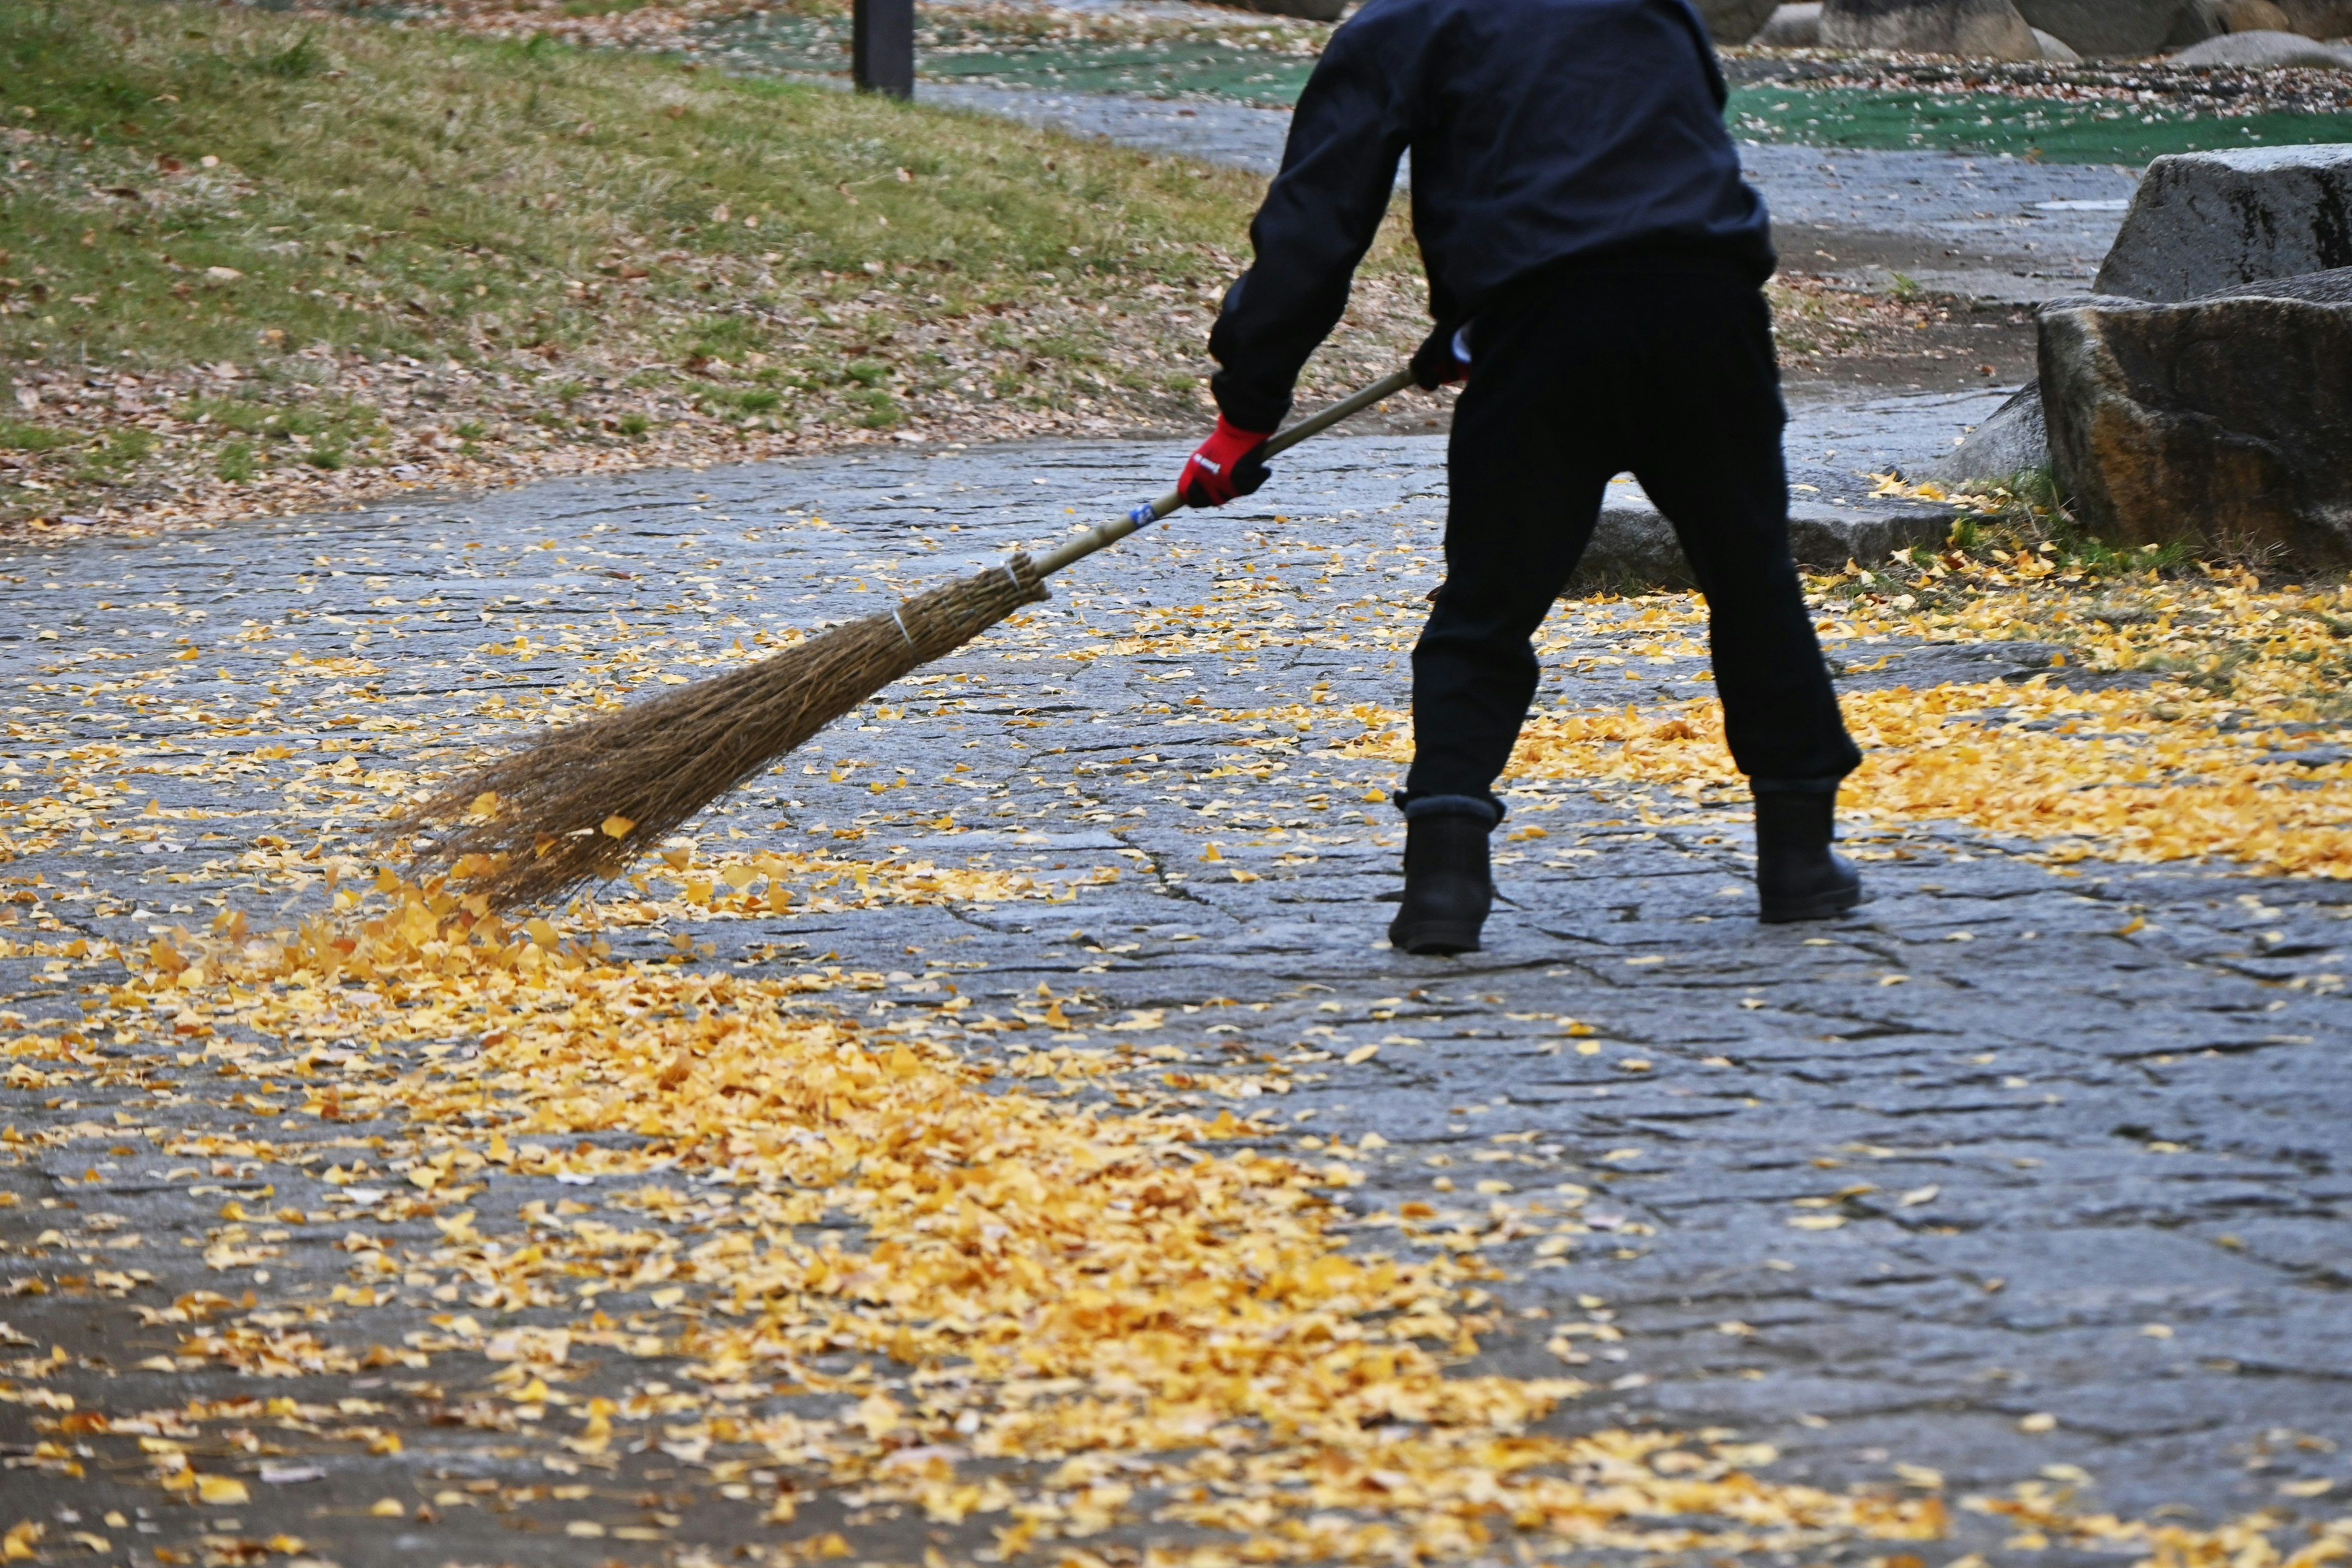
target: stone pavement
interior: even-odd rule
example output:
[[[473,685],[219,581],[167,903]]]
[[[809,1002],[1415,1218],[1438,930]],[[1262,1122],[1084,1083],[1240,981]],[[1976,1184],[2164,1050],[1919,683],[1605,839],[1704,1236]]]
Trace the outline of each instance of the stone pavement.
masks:
[[[704,825],[711,840],[1021,870],[1074,898],[873,908],[610,931],[623,954],[709,943],[709,963],[769,973],[828,961],[880,976],[859,1003],[884,1022],[937,1006],[943,978],[1000,1011],[1045,985],[1084,997],[1070,1035],[1150,1047],[1313,1134],[1389,1140],[1350,1203],[1367,1215],[1423,1201],[1510,1269],[1509,1308],[1476,1364],[1542,1374],[1564,1322],[1596,1388],[1553,1424],[1718,1426],[1780,1449],[1779,1478],[1997,1493],[2030,1481],[2090,1507],[2208,1521],[2266,1507],[2313,1519],[2342,1512],[2352,1420],[2345,1404],[2352,1011],[2341,990],[2352,889],[2190,867],[2043,866],[1994,837],[1948,824],[1862,834],[1875,902],[1833,926],[1764,930],[1751,920],[1742,816],[1595,781],[1538,782],[1514,791],[1489,952],[1453,962],[1401,957],[1380,940],[1396,879],[1395,767],[1344,751],[1371,710],[1399,707],[1419,602],[1435,582],[1444,484],[1434,440],[1328,437],[1283,459],[1276,483],[1223,516],[1178,518],[1075,572],[1050,603],[844,722]],[[798,464],[595,479],[156,538],[13,544],[0,560],[8,798],[79,792],[78,830],[5,866],[20,939],[42,919],[123,943],[235,905],[262,925],[320,900],[285,878],[325,830],[353,847],[380,799],[368,776],[500,739],[617,642],[684,676],[758,631],[845,616],[1156,491],[1181,448],[1134,443],[968,451],[894,449]],[[140,1367],[179,1337],[133,1313],[196,1289],[322,1300],[350,1265],[341,1220],[275,1231],[270,1260],[203,1261],[225,1197],[317,1212],[350,1201],[301,1170],[226,1160],[185,1168],[103,1133],[118,1106],[164,1122],[212,1113],[129,1073],[62,1089],[11,1076],[0,1116],[19,1135],[96,1128],[1,1167],[4,1315],[28,1366],[60,1347],[42,1387],[114,1410],[276,1391],[222,1369]],[[106,1558],[287,1530],[340,1563],[577,1562],[585,1542],[443,1501],[436,1522],[370,1519],[369,1499],[499,1498],[550,1479],[536,1451],[435,1420],[442,1392],[391,1371],[322,1380],[404,1440],[397,1452],[228,1453],[254,1496],[199,1524],[158,1499],[123,1438],[81,1484],[0,1471],[8,1519],[38,1511],[58,1539],[117,1507]],[[1547,707],[1604,710],[1706,694],[1705,647],[1657,600],[1570,604],[1547,630]],[[763,1536],[749,1509],[702,1498],[671,1513],[658,1450],[563,1506],[634,1531],[588,1548],[633,1563]],[[1854,683],[2050,673],[2046,648],[1881,643],[1830,650]],[[11,1009],[67,1018],[106,973],[37,955],[0,958]],[[518,1240],[520,1204],[598,1193],[494,1172],[476,1201],[483,1235]],[[1835,450],[1892,453],[1937,419],[1903,409],[1839,416]],[[398,1345],[428,1304],[339,1309],[330,1338]],[[1581,1219],[1570,1252],[1512,1237],[1508,1206],[1536,1201]],[[899,1561],[973,1545],[881,1520],[858,1551]],[[1964,1510],[1929,1558],[2004,1551],[2007,1524]],[[154,1275],[119,1300],[86,1289],[92,1263]],[[9,1399],[0,1440],[25,1465],[37,1409]],[[433,1227],[382,1211],[387,1246],[421,1252]],[[493,1369],[441,1355],[448,1394]],[[193,1054],[172,1076],[226,1092]],[[803,1522],[850,1520],[830,1499]]]

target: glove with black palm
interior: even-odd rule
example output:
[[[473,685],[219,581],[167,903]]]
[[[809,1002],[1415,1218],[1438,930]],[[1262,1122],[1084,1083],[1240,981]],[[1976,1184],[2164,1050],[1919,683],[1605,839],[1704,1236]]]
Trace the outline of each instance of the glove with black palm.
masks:
[[[1177,487],[1188,505],[1196,508],[1219,507],[1242,495],[1253,493],[1265,483],[1270,473],[1264,460],[1262,450],[1270,435],[1240,429],[1221,415],[1212,436],[1201,445],[1183,468]]]
[[[1417,384],[1423,390],[1434,390],[1443,385],[1465,381],[1472,373],[1465,329],[1458,329],[1441,324],[1425,339],[1410,362]]]

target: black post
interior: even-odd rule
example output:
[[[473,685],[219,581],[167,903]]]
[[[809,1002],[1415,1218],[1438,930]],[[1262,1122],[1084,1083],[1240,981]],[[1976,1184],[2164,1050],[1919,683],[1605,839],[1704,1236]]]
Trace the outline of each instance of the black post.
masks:
[[[857,89],[880,92],[903,100],[911,99],[914,88],[914,0],[853,0],[853,75]]]

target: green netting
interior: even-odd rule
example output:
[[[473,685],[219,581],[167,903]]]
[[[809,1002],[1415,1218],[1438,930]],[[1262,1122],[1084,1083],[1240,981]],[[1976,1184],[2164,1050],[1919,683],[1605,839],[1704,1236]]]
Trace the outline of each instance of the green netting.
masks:
[[[2352,141],[2352,114],[2269,113],[2233,119],[2190,115],[2156,104],[2032,100],[1991,93],[1946,95],[1868,89],[1749,87],[1734,89],[1727,118],[1738,135],[1753,140],[1854,148],[1928,149],[2012,153],[2053,163],[2108,163],[2138,165],[2159,154],[2224,148]]]
[[[1014,54],[987,50],[934,51],[925,63],[924,74],[939,79],[983,79],[1013,85],[1039,85],[1065,90],[1118,91],[1165,97],[1204,95],[1253,104],[1286,107],[1295,102],[1314,64],[1311,58],[1262,56],[1185,38],[1129,47],[1115,47],[1086,51],[1043,47]]]

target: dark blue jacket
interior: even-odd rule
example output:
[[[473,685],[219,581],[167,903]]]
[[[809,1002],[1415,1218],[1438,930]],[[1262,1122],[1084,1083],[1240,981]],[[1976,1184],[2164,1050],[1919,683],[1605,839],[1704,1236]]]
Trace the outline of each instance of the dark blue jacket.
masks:
[[[1542,270],[1630,252],[1714,253],[1767,278],[1775,265],[1762,199],[1746,184],[1722,118],[1727,91],[1706,28],[1687,0],[1370,0],[1333,35],[1298,101],[1281,170],[1251,228],[1255,262],[1229,292],[1209,345],[1223,368],[1212,384],[1222,411],[1244,429],[1273,430],[1288,409],[1297,372],[1344,311],[1353,270],[1375,236],[1390,200],[1401,154],[1411,149],[1413,226],[1430,278],[1432,314],[1449,331]]]

